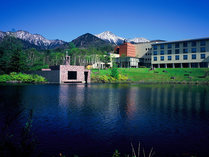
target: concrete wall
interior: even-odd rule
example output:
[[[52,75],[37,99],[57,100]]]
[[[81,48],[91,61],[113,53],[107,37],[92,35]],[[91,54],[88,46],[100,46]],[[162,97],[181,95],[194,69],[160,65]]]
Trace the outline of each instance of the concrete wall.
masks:
[[[52,71],[41,71],[27,72],[29,74],[35,74],[45,77],[48,82],[53,83],[60,83],[60,71],[58,70],[54,70]]]
[[[152,42],[148,42],[146,43],[142,43],[134,44],[136,51],[136,57],[140,58],[140,62],[142,62],[139,64],[149,67],[151,66],[152,47]]]
[[[88,83],[90,83],[90,71],[85,69],[84,66],[78,66],[64,65],[60,65],[60,78],[61,82],[60,80],[61,83],[68,82],[80,82],[85,83],[84,80],[85,82],[85,77],[84,72],[88,72]],[[73,80],[68,80],[68,71],[77,71],[77,79]]]

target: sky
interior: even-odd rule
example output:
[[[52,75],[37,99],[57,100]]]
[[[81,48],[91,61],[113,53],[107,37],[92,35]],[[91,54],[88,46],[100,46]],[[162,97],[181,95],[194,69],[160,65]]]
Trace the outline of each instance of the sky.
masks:
[[[66,41],[70,41],[85,33],[98,34],[105,31],[110,31],[119,36],[126,38],[144,37],[150,40],[160,39],[169,41],[176,40],[188,39],[205,37],[209,37],[209,0],[0,0],[0,31],[24,30],[34,34],[36,33],[41,35],[48,39],[60,39]]]

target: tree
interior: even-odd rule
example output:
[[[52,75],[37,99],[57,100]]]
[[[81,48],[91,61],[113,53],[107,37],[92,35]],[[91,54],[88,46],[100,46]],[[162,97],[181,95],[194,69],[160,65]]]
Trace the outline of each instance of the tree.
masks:
[[[111,74],[110,74],[113,78],[118,79],[119,78],[119,74],[118,69],[116,64],[113,64],[113,66],[111,70]]]
[[[9,72],[19,72],[28,70],[28,67],[26,65],[26,58],[24,54],[20,51],[16,51],[12,54],[11,59],[9,65]]]
[[[11,71],[18,72],[26,69],[27,65],[26,67],[26,62],[23,51],[22,50],[22,43],[17,39],[13,37],[7,36],[7,38],[6,36],[2,42],[1,41],[0,48],[0,72],[3,73],[8,73],[13,72]]]
[[[100,58],[100,62],[101,60],[104,64],[105,62],[105,67],[108,67],[108,63],[110,62],[110,56],[108,55],[101,55]]]
[[[70,49],[76,48],[75,44],[72,42],[70,42],[68,48],[69,46],[69,50]]]

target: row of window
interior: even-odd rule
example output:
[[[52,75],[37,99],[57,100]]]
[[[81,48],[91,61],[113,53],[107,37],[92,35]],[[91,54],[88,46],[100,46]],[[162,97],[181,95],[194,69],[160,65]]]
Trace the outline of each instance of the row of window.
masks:
[[[206,52],[206,48],[205,47],[201,47],[200,50],[200,52]],[[196,53],[197,51],[197,49],[196,48],[192,48],[191,51],[191,53]],[[176,49],[175,52],[175,54],[179,54],[180,53],[180,49]],[[160,55],[164,55],[165,53],[164,49],[163,51],[162,49],[160,52]],[[183,53],[188,53],[188,49],[183,49]],[[172,50],[167,50],[167,54],[172,54]],[[158,55],[158,51],[153,51],[153,55]]]
[[[147,56],[148,55],[152,55],[152,53],[146,53],[145,55]]]
[[[146,58],[143,60],[147,61],[151,61],[151,58]]]
[[[198,46],[197,45],[197,41],[194,41],[190,42],[183,42],[183,47],[188,47],[189,43],[190,43],[192,47]],[[169,43],[171,44],[166,44],[168,49],[171,49],[173,45],[175,48],[179,48],[180,47],[180,43],[175,43],[173,44]],[[156,50],[157,50],[158,46],[161,48],[159,49],[164,49],[165,47],[165,45],[163,44],[160,45],[153,45],[153,49]],[[205,46],[206,45],[206,41],[202,40],[204,41],[200,41],[200,46]]]
[[[206,55],[205,57],[205,54],[200,54],[200,58],[203,59],[205,59]],[[188,55],[183,55],[183,60],[187,60],[188,59]],[[192,56],[192,59],[196,59],[197,58],[196,54],[192,54],[191,58]],[[179,60],[180,58],[180,56],[179,55],[175,55],[175,60]],[[165,56],[160,56],[160,61],[164,61]],[[172,56],[167,56],[168,58],[166,59],[171,60],[172,60]],[[157,57],[156,56],[152,58],[154,59],[152,60],[157,61]]]
[[[152,48],[145,48],[146,52],[148,50],[152,50]]]

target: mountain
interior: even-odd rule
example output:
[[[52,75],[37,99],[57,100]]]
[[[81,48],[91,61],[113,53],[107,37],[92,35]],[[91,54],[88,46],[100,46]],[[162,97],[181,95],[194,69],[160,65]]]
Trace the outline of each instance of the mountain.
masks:
[[[138,43],[147,42],[151,42],[145,38],[141,37],[139,38],[128,39],[127,41],[133,43]]]
[[[106,48],[110,49],[111,48],[112,50],[113,46],[113,45],[93,35],[89,33],[85,33],[87,34],[82,35],[77,38],[71,41],[75,44],[76,47],[81,48],[86,48],[93,47],[98,49],[102,48]]]
[[[109,31],[105,31],[105,32],[95,35],[96,36],[101,39],[109,42],[110,43],[117,45],[121,45],[124,41],[126,39],[118,36],[117,36],[111,32]]]
[[[66,44],[68,43],[61,40],[55,39],[57,40],[49,40],[38,34],[32,34],[26,31],[18,30],[20,31],[12,32],[1,32],[0,30],[0,40],[1,40],[7,36],[12,36],[18,39],[22,39],[20,40],[24,41],[24,44],[27,43],[33,47],[35,47],[39,49],[53,49],[63,47],[64,45],[68,45]]]
[[[149,42],[150,42],[150,41],[142,37],[140,38],[127,39],[122,37],[117,36],[111,32],[109,31],[105,31],[105,32],[95,35],[96,36],[100,38],[101,39],[113,44],[117,45],[121,45],[124,41],[125,40],[132,43],[137,44],[135,43]]]

